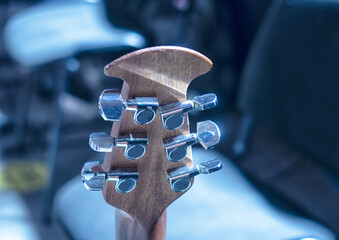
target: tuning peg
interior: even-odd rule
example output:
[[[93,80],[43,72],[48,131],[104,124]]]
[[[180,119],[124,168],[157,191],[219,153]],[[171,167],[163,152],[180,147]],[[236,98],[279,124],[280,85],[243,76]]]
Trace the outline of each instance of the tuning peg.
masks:
[[[191,178],[197,175],[202,174],[208,174],[219,170],[222,169],[222,165],[220,160],[216,159],[214,159],[200,164],[192,167],[185,166],[169,171],[168,176],[170,182],[171,188],[174,192],[181,192],[185,191],[190,188],[191,184]]]
[[[123,171],[119,169],[108,172],[104,172],[102,167],[98,161],[92,162],[86,162],[83,167],[81,174],[83,183],[86,188],[91,191],[98,191],[102,190],[105,181],[116,181],[115,187],[116,191],[120,193],[127,193],[131,191],[135,188],[138,178],[138,173],[133,171],[130,169],[126,169]]]
[[[209,149],[215,146],[219,142],[220,138],[220,131],[218,127],[213,121],[207,120],[208,121],[197,122],[197,133],[184,134],[168,138],[163,140],[168,160],[173,162],[177,162],[182,160],[186,157],[187,153],[187,147],[194,144],[198,142],[206,149]]]
[[[99,98],[98,105],[100,114],[104,120],[109,121],[119,121],[121,117],[123,109],[124,110],[130,111],[134,112],[134,122],[141,125],[150,123],[154,118],[158,108],[158,103],[157,98],[153,97],[137,97],[133,99],[128,99],[124,101],[121,96],[117,89],[107,89],[102,92]]]
[[[108,134],[104,132],[98,133],[91,133],[89,140],[89,144],[92,149],[99,152],[112,152],[114,147],[122,147],[125,149],[124,152],[125,157],[130,160],[134,160],[140,158],[145,154],[148,143],[148,139],[144,133],[129,133],[131,134],[116,137],[112,137]]]
[[[208,93],[203,95],[194,97],[193,100],[179,101],[167,104],[159,107],[159,109],[163,124],[165,128],[169,130],[173,130],[179,127],[183,124],[184,120],[184,114],[194,109],[201,111],[206,110],[210,108],[215,107],[218,103],[216,95],[212,93]]]

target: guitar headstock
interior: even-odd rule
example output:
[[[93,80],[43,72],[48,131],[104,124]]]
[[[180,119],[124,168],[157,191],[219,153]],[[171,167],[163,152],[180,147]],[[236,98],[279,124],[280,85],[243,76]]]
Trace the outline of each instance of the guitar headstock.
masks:
[[[194,109],[203,110],[213,107],[218,103],[215,94],[208,94],[196,97],[192,100],[186,100],[186,92],[191,81],[197,77],[209,71],[212,67],[212,62],[206,57],[195,51],[179,47],[153,47],[130,53],[112,62],[105,67],[104,71],[106,75],[119,78],[124,81],[121,93],[114,90],[105,90],[100,97],[99,102],[100,113],[105,120],[115,121],[110,134],[100,133],[92,134],[90,138],[90,144],[93,149],[107,152],[102,169],[98,163],[86,163],[83,170],[83,179],[85,186],[91,190],[102,189],[103,196],[107,203],[126,212],[140,223],[146,232],[151,232],[154,225],[168,206],[188,190],[193,182],[193,177],[200,173],[209,173],[221,168],[220,162],[216,160],[203,164],[197,167],[193,166],[191,145],[198,142],[206,149],[213,147],[219,141],[220,135],[218,127],[211,121],[199,122],[197,133],[190,133],[187,112]]]

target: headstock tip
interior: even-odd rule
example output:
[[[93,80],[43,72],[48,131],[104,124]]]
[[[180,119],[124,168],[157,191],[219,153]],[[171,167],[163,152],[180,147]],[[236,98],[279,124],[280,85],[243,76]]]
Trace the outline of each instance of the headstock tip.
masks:
[[[213,64],[211,60],[202,54],[196,51],[187,48],[174,46],[157,46],[134,51],[119,58],[105,66],[104,71],[105,75],[121,78],[126,81],[133,75],[151,79],[160,79],[155,75],[162,74],[184,81],[188,83],[197,77],[211,70]],[[170,68],[163,67],[165,66],[170,66]],[[153,72],[149,72],[151,68]]]
[[[114,61],[108,64],[104,67],[104,74],[107,76],[112,76],[112,74],[114,67],[115,63],[114,62],[116,61]]]

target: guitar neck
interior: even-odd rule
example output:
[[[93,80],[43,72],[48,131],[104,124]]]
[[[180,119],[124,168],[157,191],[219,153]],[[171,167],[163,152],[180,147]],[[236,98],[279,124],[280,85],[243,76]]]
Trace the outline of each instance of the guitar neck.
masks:
[[[145,230],[136,219],[134,219],[130,216],[117,208],[116,213],[116,226],[115,239],[118,240],[166,240],[166,209],[153,227],[150,232],[145,232]]]

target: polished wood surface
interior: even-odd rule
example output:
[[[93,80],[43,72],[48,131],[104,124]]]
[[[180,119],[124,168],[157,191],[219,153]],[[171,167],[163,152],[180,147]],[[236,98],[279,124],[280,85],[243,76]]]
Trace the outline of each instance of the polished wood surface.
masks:
[[[129,214],[130,218],[122,216],[120,210],[117,215],[119,228],[116,239],[149,239],[156,240],[165,239],[166,214],[164,211],[169,205],[184,193],[176,193],[171,190],[167,174],[167,170],[186,165],[192,165],[192,155],[191,150],[189,146],[187,158],[180,162],[174,163],[167,160],[166,153],[163,146],[163,139],[173,136],[190,132],[187,115],[183,125],[178,129],[171,131],[164,128],[158,111],[154,120],[146,125],[136,125],[133,120],[132,113],[124,111],[120,121],[113,124],[111,135],[116,136],[122,135],[132,132],[146,132],[149,142],[145,155],[137,160],[128,160],[124,157],[123,149],[117,148],[111,153],[106,154],[103,167],[105,171],[125,167],[137,167],[139,178],[135,189],[129,193],[121,194],[115,191],[113,182],[106,182],[103,191],[105,201]],[[112,62],[105,67],[104,71],[106,75],[119,78],[124,81],[121,93],[123,99],[139,97],[157,97],[160,105],[162,105],[179,100],[185,100],[188,86],[193,79],[209,71],[212,66],[212,62],[200,53],[182,47],[154,47],[132,52]]]
[[[116,224],[115,239],[118,240],[150,240],[148,239],[157,240],[162,240],[166,239],[166,209],[162,214],[156,222],[153,227],[150,233],[146,231],[138,221],[123,211],[117,209],[116,216]]]

